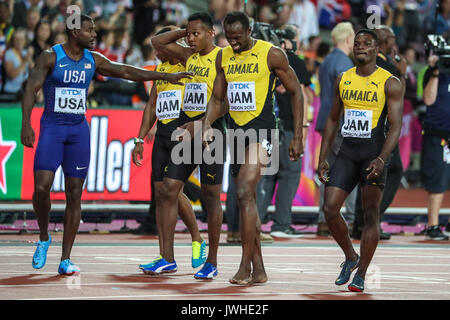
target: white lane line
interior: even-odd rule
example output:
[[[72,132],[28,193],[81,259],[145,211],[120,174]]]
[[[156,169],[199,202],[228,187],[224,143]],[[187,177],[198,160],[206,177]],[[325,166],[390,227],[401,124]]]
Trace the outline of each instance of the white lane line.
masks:
[[[159,286],[162,284],[159,282],[141,282],[97,283],[86,283],[82,281],[79,285],[81,289],[81,287],[95,286],[128,286],[132,285],[147,286]],[[318,285],[331,287],[332,286],[335,288],[334,284],[328,281],[275,281],[271,280],[266,284],[285,285],[314,285],[314,286]],[[0,288],[16,288],[39,287],[54,287],[62,286],[69,287],[75,284],[71,282],[69,283],[63,282],[65,283],[52,283],[11,285],[0,285]],[[209,285],[226,285],[230,284],[228,279],[224,278],[220,279],[215,278],[212,282],[208,282]],[[190,281],[175,281],[177,282],[164,283],[164,285],[168,285],[172,286],[179,285],[190,285],[194,282]],[[382,281],[379,285],[394,284],[404,284],[404,282],[398,281]],[[404,290],[404,288],[389,288],[391,289],[400,290]],[[432,282],[432,284],[446,284],[439,282]],[[217,288],[210,288],[213,289],[223,289],[223,287],[219,287]],[[430,292],[436,292],[436,290],[430,290]],[[424,293],[424,291],[422,290],[419,292]],[[345,286],[341,287],[345,289]],[[430,284],[428,283],[422,283],[425,284]]]

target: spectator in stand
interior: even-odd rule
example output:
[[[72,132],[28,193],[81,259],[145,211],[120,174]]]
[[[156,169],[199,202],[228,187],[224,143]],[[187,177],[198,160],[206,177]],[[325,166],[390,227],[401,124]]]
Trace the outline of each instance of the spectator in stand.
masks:
[[[28,9],[26,21],[27,27],[26,26],[27,31],[27,35],[28,43],[31,43],[34,39],[36,27],[38,24],[40,20],[40,12],[39,8],[35,7]]]
[[[309,0],[295,0],[292,4],[292,8],[289,21],[289,24],[294,24],[300,28],[300,38],[307,44],[309,37],[315,35],[319,35],[319,29],[317,12],[316,8],[313,3]]]
[[[320,65],[329,53],[330,53],[331,47],[329,43],[325,41],[322,41],[318,46],[316,56],[316,60],[319,65],[320,67]]]
[[[314,60],[317,60],[317,50],[321,42],[322,41],[320,37],[315,35],[308,38],[308,45],[304,53],[305,57],[307,57]]]
[[[280,4],[280,5],[277,11],[277,15],[278,17],[275,24],[277,27],[280,26],[287,24],[290,18],[291,11],[292,9],[292,5],[289,3],[283,3],[285,4]],[[300,46],[300,43],[298,43],[298,46]]]
[[[67,41],[67,35],[64,33],[59,33],[57,34],[56,34],[53,41],[53,45],[57,44],[61,44]]]
[[[428,68],[424,76],[423,89],[423,99],[427,108],[424,123],[424,131],[422,151],[422,167],[423,181],[425,189],[428,193],[428,227],[426,230],[426,238],[429,240],[447,240],[450,238],[443,233],[439,226],[439,213],[444,197],[444,193],[448,188],[450,180],[450,100],[449,87],[450,89],[450,74],[447,69],[439,68],[438,56],[432,55],[428,59]],[[449,231],[450,224],[447,224],[447,231]]]
[[[57,18],[58,14],[60,14],[59,0],[44,0],[44,2],[43,6],[41,10],[41,15],[42,19],[44,19],[50,22]]]
[[[223,0],[210,0],[209,3],[208,9],[211,14],[213,18],[214,23],[214,27],[215,31],[220,30],[221,33],[223,30],[222,22],[224,18],[227,13],[227,8]]]
[[[3,57],[2,53],[2,45],[4,50],[6,47],[6,43],[8,43],[14,31],[14,27],[10,24],[10,20],[11,16],[8,4],[6,2],[0,1],[0,57]]]
[[[66,32],[65,30],[66,28],[65,19],[63,15],[59,13],[51,22],[51,26],[52,34],[64,33]]]
[[[14,4],[12,23],[12,25],[16,28],[27,28],[27,17],[28,11],[30,8],[38,6],[40,2],[40,0],[22,0],[24,1],[19,1]]]
[[[264,23],[274,24],[276,20],[277,16],[276,15],[272,10],[272,8],[268,5],[264,5],[260,7],[259,6],[258,15],[258,21]]]
[[[413,170],[420,170],[421,131],[422,130],[421,125],[415,111],[418,105],[417,90],[417,75],[412,67],[416,60],[416,52],[414,48],[409,46],[399,52],[405,57],[407,64],[405,76],[405,84],[406,84],[403,115],[402,131],[399,140],[399,145],[403,168],[406,172],[409,168]],[[409,166],[413,164],[413,168]]]
[[[183,2],[176,0],[167,0],[162,3],[162,7],[165,12],[166,18],[166,22],[176,25],[180,25],[184,23],[187,19],[189,15],[189,11],[187,7]]]
[[[9,23],[10,17],[10,12],[9,7],[7,3],[2,1],[0,4],[0,92],[2,91],[3,83],[3,61],[4,55],[6,51],[7,43],[9,42],[14,31],[14,27]]]
[[[413,110],[411,129],[411,150],[409,171],[413,173],[420,173],[420,157],[422,145],[422,125],[419,116],[419,107],[422,102],[418,92],[419,92],[418,74],[414,70],[412,66],[416,63],[417,52],[413,47],[409,46],[404,49],[403,54],[408,63],[406,74],[406,87],[405,98],[411,99]],[[415,92],[411,91],[414,87]]]
[[[5,78],[4,85],[4,93],[16,94],[20,93],[23,84],[27,78],[30,70],[33,66],[33,51],[32,47],[27,48],[26,30],[19,28],[13,33],[10,43],[10,48],[6,51],[4,61]]]
[[[430,12],[425,20],[425,28],[426,34],[438,34],[443,36],[448,39],[450,36],[450,0],[439,0],[438,3],[439,5],[437,17],[437,21],[435,21],[435,8]]]
[[[51,47],[53,42],[52,38],[51,29],[51,28],[47,21],[41,20],[37,25],[35,31],[34,39],[31,44],[34,50],[33,59],[33,61],[37,61],[36,60],[41,53],[43,51]]]
[[[151,1],[147,0],[133,0],[134,23],[133,30],[133,41],[140,44],[154,31],[154,26],[160,23],[165,20],[165,13],[162,7],[162,1],[160,0]]]

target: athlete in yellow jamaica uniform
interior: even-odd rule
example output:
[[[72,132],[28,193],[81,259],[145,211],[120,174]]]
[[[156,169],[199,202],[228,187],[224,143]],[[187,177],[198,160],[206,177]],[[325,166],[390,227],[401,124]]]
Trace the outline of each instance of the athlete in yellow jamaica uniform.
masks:
[[[267,275],[264,268],[260,242],[260,229],[261,225],[256,208],[256,185],[261,177],[261,173],[270,156],[272,147],[268,135],[264,135],[264,130],[271,131],[277,128],[272,103],[275,78],[278,77],[291,96],[292,102],[292,111],[294,118],[294,137],[289,148],[291,160],[297,160],[303,152],[302,137],[303,111],[303,97],[301,87],[295,73],[289,65],[287,58],[283,50],[263,40],[257,40],[251,37],[251,30],[248,17],[243,12],[231,12],[225,17],[224,24],[225,35],[230,45],[219,52],[216,61],[217,76],[215,80],[212,94],[207,107],[206,115],[203,119],[203,131],[205,144],[210,141],[211,124],[224,113],[223,100],[228,99],[231,122],[228,128],[248,132],[256,132],[258,140],[251,142],[249,138],[241,141],[242,136],[234,135],[233,148],[242,143],[245,147],[244,155],[246,159],[237,159],[241,164],[234,162],[231,168],[236,187],[238,202],[240,210],[242,243],[242,256],[239,270],[229,281],[234,284],[243,284],[262,283],[267,281]]]
[[[335,85],[335,95],[330,115],[327,121],[322,140],[318,169],[320,180],[326,184],[324,199],[324,211],[326,220],[331,233],[345,254],[345,261],[342,265],[342,270],[335,282],[336,285],[342,285],[348,282],[353,270],[359,268],[348,288],[352,291],[363,292],[365,274],[377,247],[380,234],[379,215],[380,205],[387,172],[386,165],[388,158],[398,141],[402,124],[403,92],[400,80],[376,64],[376,58],[378,51],[378,38],[375,31],[364,29],[356,33],[353,51],[357,66],[338,76]],[[357,183],[361,185],[365,224],[360,245],[361,257],[354,251],[345,220],[340,214],[340,209],[349,193],[353,190]],[[338,155],[331,169],[325,159],[337,132],[341,115],[343,114],[344,122],[341,128],[343,139]],[[389,130],[385,136],[385,127],[386,117],[389,123]]]
[[[186,71],[193,72],[193,78],[186,81],[184,91],[182,109],[180,115],[180,126],[194,121],[203,117],[205,113],[207,104],[210,98],[214,81],[216,77],[215,60],[221,48],[214,46],[214,39],[213,20],[207,12],[198,12],[188,17],[187,29],[174,31],[154,37],[152,43],[155,49],[179,60],[186,64]],[[223,213],[220,200],[224,165],[223,156],[212,163],[206,163],[201,156],[200,161],[195,159],[201,153],[194,149],[195,145],[194,140],[190,140],[191,157],[188,161],[170,169],[164,180],[164,189],[165,195],[161,205],[164,211],[164,216],[167,235],[172,234],[176,220],[176,196],[198,164],[200,169],[202,201],[208,215],[208,232],[209,250],[205,265],[193,276],[198,279],[210,279],[218,275],[217,264],[217,256],[223,217]],[[223,118],[216,120],[213,126],[221,136],[221,141],[225,141],[225,128]],[[173,259],[173,237],[168,237],[165,255],[165,259]],[[190,47],[184,47],[178,44],[177,40],[184,37]],[[227,154],[224,142],[221,149],[223,155]]]
[[[133,162],[141,167],[143,154],[143,139],[158,118],[157,128],[152,153],[152,177],[155,189],[155,199],[151,199],[156,202],[156,219],[157,223],[160,249],[160,256],[147,264],[143,264],[139,266],[144,273],[154,274],[174,272],[178,269],[175,261],[168,262],[162,258],[167,239],[163,225],[164,217],[164,211],[158,205],[165,196],[163,185],[163,180],[175,165],[171,160],[171,151],[177,142],[171,140],[172,132],[179,126],[182,94],[184,90],[184,85],[175,85],[163,80],[157,80],[153,86],[144,111],[139,132],[132,155]],[[190,202],[181,189],[177,195],[176,210],[192,235],[192,267],[196,268],[204,262],[206,253],[205,243],[200,234],[195,215]],[[185,66],[176,59],[170,59],[162,53],[155,50],[156,55],[163,62],[156,67],[158,72],[174,73],[185,71]],[[160,30],[158,34],[163,34],[175,28],[167,27]]]

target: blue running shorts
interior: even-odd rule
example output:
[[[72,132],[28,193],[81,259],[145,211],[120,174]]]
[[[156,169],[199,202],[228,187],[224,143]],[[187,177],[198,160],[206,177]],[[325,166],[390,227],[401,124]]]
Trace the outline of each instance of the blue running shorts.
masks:
[[[41,128],[34,161],[34,171],[45,170],[55,172],[61,164],[65,177],[86,178],[90,160],[90,131],[86,119],[80,123],[75,125],[65,125],[41,122]]]

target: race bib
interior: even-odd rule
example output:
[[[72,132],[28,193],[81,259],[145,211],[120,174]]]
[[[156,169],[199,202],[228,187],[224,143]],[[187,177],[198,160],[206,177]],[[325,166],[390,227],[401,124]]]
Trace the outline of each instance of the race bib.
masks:
[[[185,91],[183,105],[183,110],[188,111],[205,112],[207,104],[207,83],[185,83]]]
[[[229,111],[256,111],[255,86],[255,82],[228,82],[228,88],[227,93],[230,107]]]
[[[362,138],[371,138],[372,122],[372,110],[366,110],[346,109],[344,112],[344,123],[341,129],[341,133],[343,137]]]
[[[180,113],[181,107],[181,90],[170,90],[164,91],[159,93],[157,98],[156,107],[156,114],[159,120],[162,120],[178,118]]]
[[[86,88],[66,88],[56,87],[55,90],[55,95],[54,112],[60,113],[75,114],[86,114]]]
[[[447,162],[445,163],[450,164],[450,150],[448,145],[445,145],[443,148],[443,158],[444,162]]]

